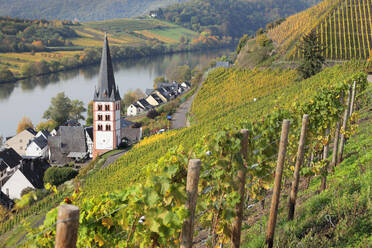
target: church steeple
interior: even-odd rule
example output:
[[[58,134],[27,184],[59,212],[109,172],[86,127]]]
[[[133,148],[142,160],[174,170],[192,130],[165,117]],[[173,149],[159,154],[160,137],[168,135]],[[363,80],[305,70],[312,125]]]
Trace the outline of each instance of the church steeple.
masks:
[[[104,45],[102,51],[101,65],[100,66],[98,86],[94,93],[94,101],[117,101],[121,100],[119,91],[115,83],[115,81],[112,62],[110,52],[107,36],[106,32],[104,40]]]

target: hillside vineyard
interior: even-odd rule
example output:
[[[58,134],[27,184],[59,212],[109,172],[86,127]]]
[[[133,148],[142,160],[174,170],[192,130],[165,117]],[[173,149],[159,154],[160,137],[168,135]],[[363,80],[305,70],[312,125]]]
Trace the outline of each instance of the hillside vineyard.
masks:
[[[343,0],[338,3],[322,21],[314,28],[319,40],[322,45],[323,49],[322,55],[329,60],[345,60],[354,58],[359,59],[367,59],[370,54],[372,42],[372,33],[371,29],[372,25],[372,4],[371,0]],[[300,55],[300,49],[296,48],[295,53],[291,53],[291,58],[298,58]]]

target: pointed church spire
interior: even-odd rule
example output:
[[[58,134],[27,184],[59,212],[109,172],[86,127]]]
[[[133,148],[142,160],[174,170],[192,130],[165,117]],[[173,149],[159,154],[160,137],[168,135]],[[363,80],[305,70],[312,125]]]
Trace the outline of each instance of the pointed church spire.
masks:
[[[94,96],[94,101],[116,101],[120,100],[120,95],[117,91],[117,87],[116,87],[114,75],[112,62],[110,52],[107,35],[107,33],[105,33],[104,41],[104,45],[102,51],[101,65],[100,66],[98,86]]]

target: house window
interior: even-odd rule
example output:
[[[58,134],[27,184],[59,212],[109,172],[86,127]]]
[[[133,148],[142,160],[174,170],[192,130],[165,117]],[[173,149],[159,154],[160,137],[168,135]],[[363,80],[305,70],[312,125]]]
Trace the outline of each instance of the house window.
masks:
[[[98,106],[98,111],[102,111],[102,105],[100,103]]]
[[[111,125],[106,125],[106,131],[111,131]]]
[[[103,130],[103,126],[102,125],[98,125],[98,131],[102,131]]]
[[[101,121],[103,120],[103,116],[102,115],[98,115],[98,120]]]
[[[106,115],[105,117],[106,121],[110,121],[110,115]]]
[[[110,105],[105,105],[105,111],[110,111]]]

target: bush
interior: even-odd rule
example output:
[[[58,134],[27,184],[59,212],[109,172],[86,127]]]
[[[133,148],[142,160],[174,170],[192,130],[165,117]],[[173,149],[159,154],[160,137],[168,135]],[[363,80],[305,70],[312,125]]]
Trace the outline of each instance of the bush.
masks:
[[[156,110],[151,110],[147,113],[147,117],[151,119],[155,119],[159,114]]]
[[[67,167],[62,168],[56,167],[51,167],[47,169],[44,176],[44,184],[49,183],[57,186],[77,176],[78,172],[75,170],[71,168]]]
[[[21,195],[22,198],[24,195],[30,193],[28,192],[34,191],[34,188],[30,187],[27,187],[22,190],[20,195]]]

